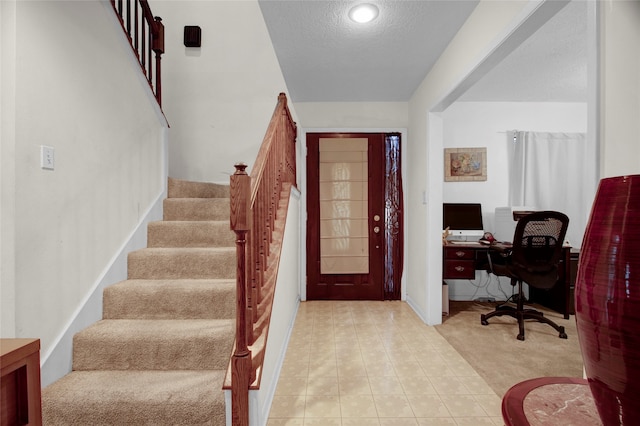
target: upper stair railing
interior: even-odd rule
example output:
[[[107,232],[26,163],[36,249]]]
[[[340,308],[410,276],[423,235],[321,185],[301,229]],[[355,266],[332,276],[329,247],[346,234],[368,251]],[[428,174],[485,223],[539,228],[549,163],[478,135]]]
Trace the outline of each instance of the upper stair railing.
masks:
[[[231,376],[225,383],[225,388],[232,388],[232,425],[249,425],[249,409],[248,398],[249,388],[258,389],[266,345],[284,228],[284,217],[275,218],[278,210],[286,212],[282,207],[287,205],[291,186],[296,186],[296,162],[295,145],[297,129],[290,115],[285,94],[281,93],[266,134],[250,176],[245,171],[246,165],[238,164],[230,180],[231,200],[231,228],[236,233],[237,263],[237,298],[236,343],[230,366]]]
[[[164,26],[160,17],[154,17],[152,13],[147,0],[111,0],[112,5],[118,17],[141,66],[143,72],[160,106],[162,105],[161,64],[161,56],[164,52]]]

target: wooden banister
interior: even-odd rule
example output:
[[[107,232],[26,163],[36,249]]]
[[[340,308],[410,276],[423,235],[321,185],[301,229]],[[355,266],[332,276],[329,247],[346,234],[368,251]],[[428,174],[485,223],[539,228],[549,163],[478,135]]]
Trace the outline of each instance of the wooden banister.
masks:
[[[112,5],[134,52],[140,64],[142,70],[160,106],[162,102],[161,86],[161,56],[164,52],[164,26],[160,17],[154,17],[147,0],[111,0]]]
[[[265,352],[273,299],[277,277],[284,226],[290,188],[296,185],[296,166],[295,143],[297,130],[288,108],[286,95],[281,93],[250,176],[246,172],[246,164],[237,164],[235,173],[230,178],[231,212],[231,229],[236,233],[237,279],[236,342],[225,386],[232,394],[232,425],[249,425],[248,400],[249,388],[259,389],[260,374]]]

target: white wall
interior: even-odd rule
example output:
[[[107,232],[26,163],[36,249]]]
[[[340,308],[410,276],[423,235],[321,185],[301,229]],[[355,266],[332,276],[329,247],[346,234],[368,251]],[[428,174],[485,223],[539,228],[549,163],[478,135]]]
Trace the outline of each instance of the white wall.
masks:
[[[298,164],[298,182],[302,195],[301,205],[302,211],[306,211],[306,132],[401,132],[401,154],[403,180],[407,178],[405,169],[407,136],[406,132],[407,120],[407,102],[364,102],[360,103],[352,102],[306,102],[295,104],[299,119],[299,125],[302,135],[299,139],[299,150],[300,160]],[[306,271],[306,255],[301,258],[302,279],[305,283]],[[306,223],[302,222],[301,240],[306,242]],[[404,300],[406,283],[403,275],[402,281],[403,291],[401,296]],[[302,286],[301,293],[302,300],[306,300],[306,287]]]
[[[638,47],[640,43],[640,1],[607,1],[599,3],[601,15],[601,49],[600,106],[603,114],[600,122],[601,152],[601,177],[607,177],[640,173],[640,55]]]
[[[294,104],[300,121],[299,126],[306,128],[341,128],[345,129],[362,128],[406,128],[408,124],[408,102],[304,102]]]
[[[555,12],[563,3],[550,1],[508,2],[483,0],[449,46],[413,96],[409,106],[410,162],[410,176],[406,207],[410,212],[409,256],[408,299],[416,311],[431,323],[439,323],[440,301],[441,253],[440,241],[442,186],[438,181],[441,177],[442,125],[439,113],[476,81],[495,59],[499,60],[506,48],[517,44],[522,35],[542,25],[538,21]],[[640,58],[637,47],[640,40],[640,4],[636,1],[608,1],[597,3],[599,25],[597,37],[600,43],[598,55],[589,54],[591,63],[600,63],[596,78],[589,76],[589,81],[598,84],[598,96],[589,96],[598,106],[590,106],[588,116],[596,122],[587,126],[600,136],[596,142],[600,149],[600,177],[640,172],[640,149],[637,143],[640,132]],[[418,203],[424,190],[429,200],[425,208]]]
[[[443,202],[482,202],[484,229],[495,233],[495,207],[508,206],[508,188],[507,145],[510,141],[511,135],[506,133],[507,130],[550,132],[585,133],[587,129],[587,105],[582,103],[537,103],[515,102],[456,102],[442,113],[444,148],[483,147],[487,148],[487,180],[479,182],[443,182]],[[477,272],[475,281],[471,283],[466,280],[448,280],[450,296],[450,300],[472,300],[478,297],[491,296],[498,299],[511,294],[511,287],[507,280],[503,281],[502,292],[497,286],[495,276],[490,283],[486,273]]]
[[[408,213],[408,223],[407,280],[407,300],[418,314],[429,324],[440,324],[442,311],[441,302],[442,251],[441,242],[442,210],[442,121],[439,115],[438,105],[465,81],[485,58],[489,57],[496,48],[529,15],[537,2],[517,1],[492,1],[482,0],[465,24],[457,34],[412,97],[409,104],[408,180],[405,195],[405,208]],[[423,204],[423,196],[428,201]]]
[[[284,235],[277,282],[274,295],[272,315],[269,326],[267,346],[261,376],[261,385],[259,390],[250,391],[250,422],[252,426],[266,425],[269,415],[270,408],[277,385],[278,379],[285,356],[300,300],[300,289],[299,270],[302,242],[300,238],[300,192],[293,187],[289,199],[289,204]]]
[[[16,320],[15,315],[15,223],[16,215],[15,208],[15,109],[16,95],[15,91],[16,69],[16,0],[0,1],[0,337],[14,337]]]
[[[587,105],[583,103],[477,102],[456,102],[442,113],[444,134],[444,148],[483,147],[487,148],[487,180],[478,182],[443,182],[443,202],[482,202],[485,230],[494,232],[494,208],[508,205],[507,143],[511,140],[511,135],[506,133],[509,130],[547,132],[587,133]]]
[[[2,180],[2,229],[13,224],[13,235],[2,234],[2,266],[14,267],[13,274],[1,274],[3,337],[35,337],[41,339],[41,359],[45,360],[112,264],[115,256],[163,191],[165,186],[164,149],[166,125],[121,29],[109,2],[17,1],[13,13],[2,4],[3,35],[6,18],[16,24],[9,52],[4,50],[6,41],[3,37],[2,63],[4,68],[10,60],[13,66],[9,78],[2,77],[2,100],[8,94],[15,97],[14,114],[3,114],[2,167],[11,169],[12,176]],[[40,144],[55,148],[55,170],[40,169]],[[5,293],[15,295],[13,309],[5,309]],[[15,129],[15,135],[4,133],[5,120]],[[98,320],[102,313],[98,310],[92,316]]]
[[[263,426],[267,424],[272,401],[274,396],[281,368],[285,358],[288,344],[294,325],[296,316],[300,301],[300,258],[303,254],[301,249],[304,244],[300,237],[301,213],[300,207],[301,193],[293,187],[289,197],[289,203],[280,260],[280,267],[278,274],[272,309],[272,315],[269,326],[267,344],[261,377],[259,390],[249,390],[249,409],[250,415],[249,422],[250,426]],[[231,390],[225,390],[226,412],[226,425],[231,426],[232,409],[231,404]]]
[[[169,175],[175,178],[228,184],[236,162],[245,162],[251,168],[263,139],[280,92],[288,92],[261,13],[257,0],[241,1],[155,1],[151,3],[155,15],[162,16],[165,27],[165,53],[163,57],[163,108],[170,125],[170,144]],[[183,44],[184,25],[196,25],[202,28],[202,48],[186,48]],[[295,109],[290,105],[295,120]]]

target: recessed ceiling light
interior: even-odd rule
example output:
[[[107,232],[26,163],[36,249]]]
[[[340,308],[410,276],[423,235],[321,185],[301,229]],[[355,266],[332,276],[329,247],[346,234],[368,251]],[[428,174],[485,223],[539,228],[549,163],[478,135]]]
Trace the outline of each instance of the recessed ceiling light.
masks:
[[[349,12],[349,17],[354,21],[360,23],[366,23],[371,21],[375,19],[378,15],[378,9],[375,5],[371,4],[361,4],[352,8]]]

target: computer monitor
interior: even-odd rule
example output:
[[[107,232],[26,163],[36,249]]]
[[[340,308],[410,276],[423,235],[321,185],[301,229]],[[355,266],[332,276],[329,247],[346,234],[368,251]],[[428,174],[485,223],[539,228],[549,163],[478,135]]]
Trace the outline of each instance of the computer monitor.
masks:
[[[443,230],[449,228],[450,235],[446,238],[450,240],[469,241],[476,241],[483,237],[484,232],[481,203],[443,203]]]

